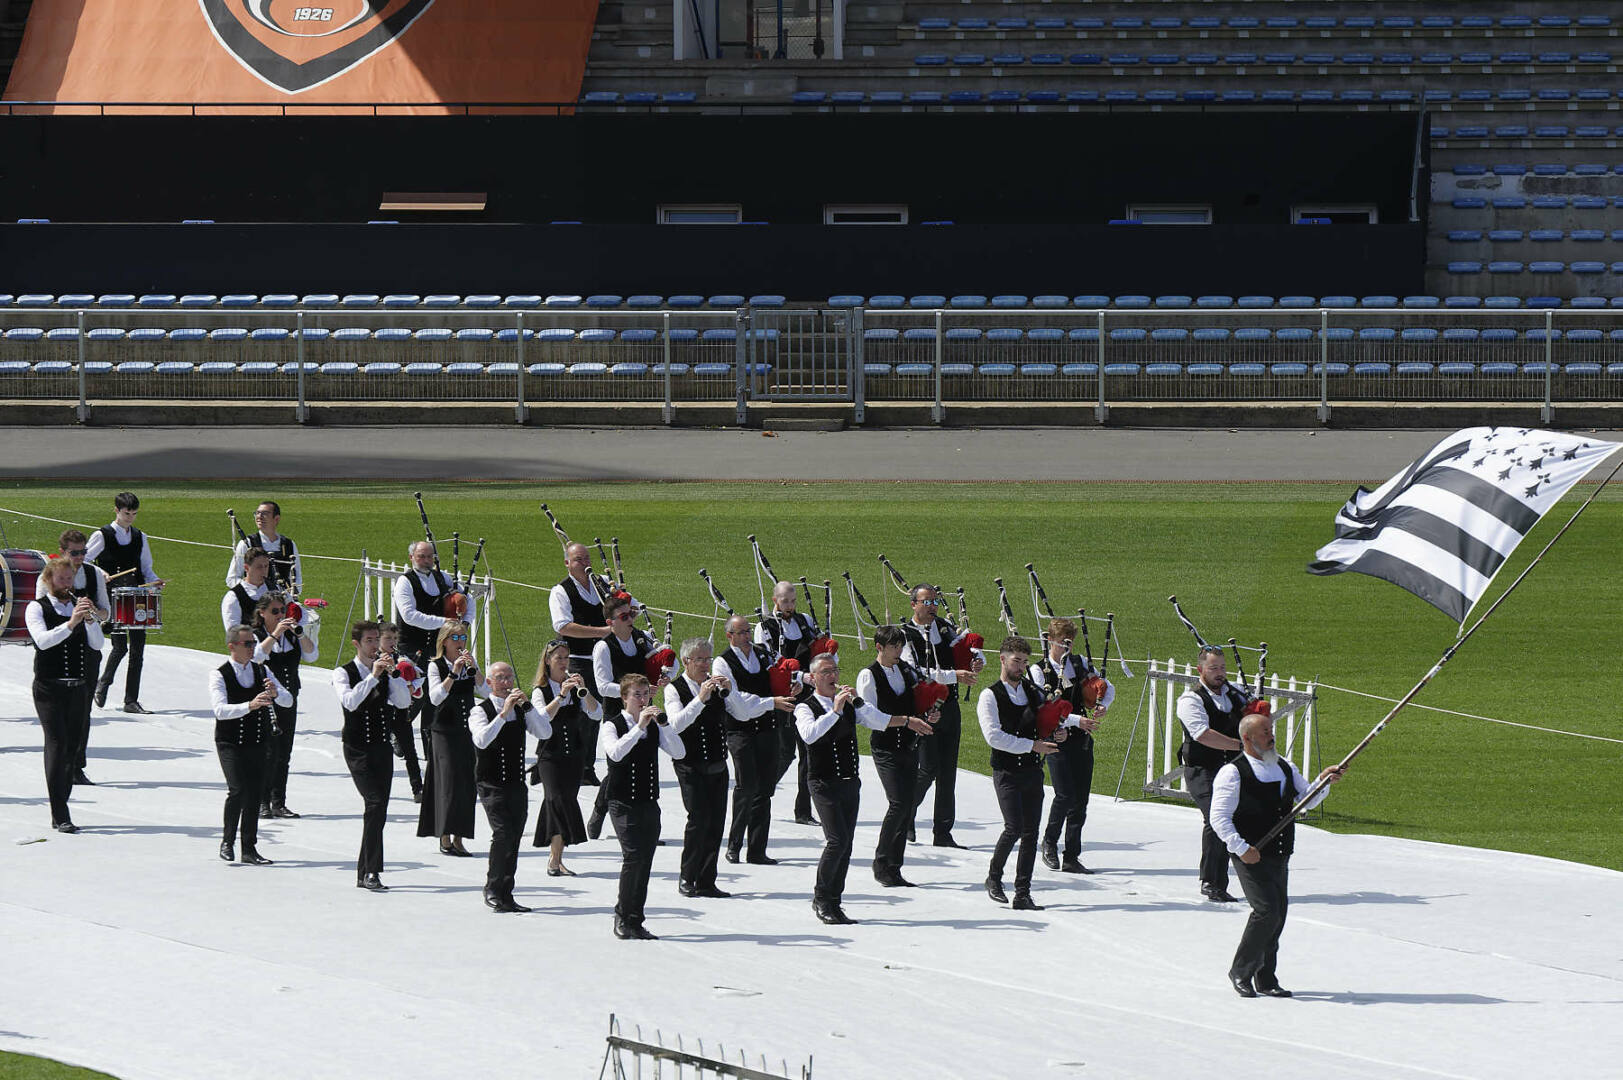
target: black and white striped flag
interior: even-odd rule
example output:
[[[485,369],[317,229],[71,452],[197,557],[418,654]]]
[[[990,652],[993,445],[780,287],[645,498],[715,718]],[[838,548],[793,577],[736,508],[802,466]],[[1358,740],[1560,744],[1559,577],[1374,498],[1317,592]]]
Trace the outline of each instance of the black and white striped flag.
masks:
[[[1319,549],[1307,572],[1323,575],[1354,571],[1387,580],[1420,597],[1461,623],[1520,541],[1569,489],[1622,444],[1534,429],[1477,427],[1455,432],[1373,492],[1360,487],[1335,518],[1335,540]]]

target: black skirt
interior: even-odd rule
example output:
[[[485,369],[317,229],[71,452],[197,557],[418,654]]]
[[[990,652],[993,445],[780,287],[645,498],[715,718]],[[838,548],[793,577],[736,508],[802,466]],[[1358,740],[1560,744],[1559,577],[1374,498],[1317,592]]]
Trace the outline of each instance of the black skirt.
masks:
[[[434,730],[430,731],[431,753],[430,765],[425,780],[417,836],[453,836],[468,838],[474,837],[476,816],[475,751],[470,733],[464,728],[456,731]]]
[[[537,847],[548,847],[553,836],[561,836],[566,847],[586,842],[588,837],[578,801],[582,766],[578,760],[568,759],[539,760],[537,766],[544,792],[539,812],[533,845]]]

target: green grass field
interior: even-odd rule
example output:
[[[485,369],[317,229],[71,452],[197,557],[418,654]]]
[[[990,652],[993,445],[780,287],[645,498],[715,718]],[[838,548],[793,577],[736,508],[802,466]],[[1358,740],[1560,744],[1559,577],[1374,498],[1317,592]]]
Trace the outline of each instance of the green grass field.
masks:
[[[1191,658],[1192,642],[1165,600],[1176,592],[1193,621],[1210,637],[1270,643],[1270,671],[1396,697],[1423,675],[1454,637],[1455,627],[1428,605],[1391,585],[1358,575],[1316,579],[1303,570],[1351,489],[1345,484],[781,484],[454,484],[422,489],[447,564],[451,531],[462,532],[465,559],[480,535],[498,577],[550,586],[562,576],[560,548],[537,505],[544,498],[575,538],[619,536],[630,589],[653,607],[703,612],[712,608],[696,570],[705,566],[736,607],[753,610],[759,599],[746,535],[754,532],[780,575],[835,580],[848,568],[876,611],[902,618],[905,598],[883,579],[876,555],[884,551],[908,578],[967,588],[972,626],[997,641],[995,576],[1005,578],[1020,630],[1036,637],[1023,564],[1034,561],[1057,608],[1115,612],[1131,658]],[[1619,746],[1410,709],[1367,751],[1327,805],[1325,827],[1535,853],[1623,869],[1623,839],[1617,831]],[[1621,737],[1618,609],[1623,608],[1617,537],[1623,534],[1623,494],[1608,491],[1419,699],[1419,703],[1606,737]],[[407,544],[423,535],[409,485],[300,482],[254,490],[235,482],[143,487],[140,526],[149,533],[226,545],[229,506],[247,523],[259,497],[276,497],[305,558],[306,594],[330,599],[321,659],[332,662],[357,579],[354,565],[311,559],[316,554],[358,558],[363,551],[403,561]],[[157,542],[156,568],[169,579],[160,643],[218,650],[226,551]],[[0,506],[99,526],[111,519],[111,486],[33,482],[0,485]],[[527,676],[549,631],[543,592],[501,585],[498,597],[517,666]],[[1386,705],[1324,690],[1320,698],[1320,740],[1325,760],[1348,751],[1385,712]],[[1113,793],[1143,683],[1111,671],[1120,697],[1099,739],[1095,791]],[[9,546],[53,550],[60,527],[0,512]],[[1506,586],[1589,489],[1583,487],[1533,533],[1499,579]],[[987,749],[970,733],[962,765],[986,772]],[[1135,793],[1143,777],[1139,742],[1122,791]],[[708,633],[711,622],[677,618],[677,636]],[[837,630],[853,625],[842,587],[834,603]]]
[[[0,1051],[0,1078],[7,1080],[115,1080],[108,1074],[64,1064],[44,1058]]]

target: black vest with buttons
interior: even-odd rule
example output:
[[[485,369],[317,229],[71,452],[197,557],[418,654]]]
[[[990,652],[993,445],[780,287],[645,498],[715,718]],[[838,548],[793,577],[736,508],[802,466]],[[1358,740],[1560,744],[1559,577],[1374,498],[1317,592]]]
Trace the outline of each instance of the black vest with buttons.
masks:
[[[43,680],[82,680],[90,677],[90,654],[85,623],[81,622],[64,641],[48,649],[36,650],[33,665],[35,678]],[[47,598],[32,601],[40,607],[47,630],[52,630],[69,621],[72,615],[61,615]]]
[[[808,669],[815,629],[810,619],[802,613],[796,612],[789,615],[775,613],[763,621],[762,626],[772,645],[772,651],[779,656],[796,660],[804,671]],[[789,639],[784,635],[782,625],[784,621],[793,622],[801,636],[795,639]]]
[[[1262,781],[1257,778],[1249,759],[1242,753],[1233,762],[1240,779],[1238,799],[1233,816],[1234,829],[1252,846],[1280,821],[1284,819],[1295,802],[1303,793],[1296,790],[1294,776],[1285,760],[1280,758],[1279,765],[1286,782]],[[1288,857],[1294,850],[1294,822],[1284,828],[1262,853],[1269,856]]]
[[[356,710],[344,709],[341,740],[344,746],[363,748],[387,740],[392,709],[388,701],[388,680],[384,678],[377,681],[369,694]],[[358,661],[353,660],[345,665],[352,690],[370,675],[370,671],[361,667]]]
[[[406,579],[413,593],[417,611],[426,615],[443,616],[446,597],[453,589],[449,578],[436,568],[428,572],[439,590],[438,596],[429,594],[423,584],[416,569],[406,572]],[[414,627],[400,618],[399,623],[399,640],[402,652],[414,657],[427,657],[432,651],[439,631]]]
[[[135,584],[143,583],[144,573],[139,569],[143,547],[143,534],[137,529],[130,527],[130,543],[121,545],[118,541],[115,528],[110,524],[98,530],[103,537],[104,545],[102,552],[96,557],[95,564],[109,576],[134,571],[133,575],[120,580]]]
[[[266,549],[262,538],[257,531],[247,537],[250,549],[267,551],[270,556],[266,585],[274,592],[285,592],[290,589],[292,581],[292,563],[294,551],[293,542],[285,536],[279,535],[275,549]]]
[[[552,735],[549,739],[537,741],[537,755],[539,760],[554,761],[566,763],[577,762],[584,756],[578,729],[584,714],[577,697],[572,691],[569,703],[561,706],[551,720]],[[556,696],[549,681],[539,687],[545,703],[549,706]]]
[[[952,641],[959,635],[956,627],[945,619],[938,616],[934,621],[939,640],[933,647],[928,640],[929,627],[921,627],[909,620],[902,627],[912,647],[915,658],[920,664],[950,670],[955,669]]]
[[[747,670],[733,648],[729,647],[721,656],[727,666],[735,687],[748,693],[764,698],[772,697],[770,679],[767,669],[771,662],[769,653],[762,646],[750,645],[758,669],[755,673]],[[724,731],[754,734],[774,728],[775,711],[769,710],[759,716],[740,721],[728,713],[723,720]]]
[[[728,715],[720,692],[713,692],[696,719],[679,733],[685,748],[685,755],[678,763],[678,767],[695,767],[725,760],[726,754],[724,725]],[[686,676],[678,676],[673,685],[684,708],[692,702],[696,694],[689,686]]]
[[[465,732],[467,728],[467,719],[475,705],[475,692],[477,678],[471,674],[454,680],[451,689],[444,700],[435,707],[430,729],[447,732]],[[429,667],[429,685],[437,685],[452,674],[452,664],[444,656],[431,661]]]
[[[86,567],[80,571],[84,575],[86,584],[83,588],[75,587],[72,591],[75,598],[90,598],[95,609],[104,611],[109,609],[109,599],[107,595],[107,586],[102,582],[101,577],[94,568]]]
[[[238,604],[238,616],[236,622],[244,624],[255,625],[254,612],[259,598],[252,597],[247,591],[243,583],[239,582],[228,591],[235,596]]]
[[[265,664],[288,692],[296,696],[301,689],[300,672],[301,652],[298,639],[289,631],[283,635],[282,642],[290,646],[284,650],[278,650],[275,644]],[[259,625],[255,625],[253,629],[256,638],[263,643],[270,635]]]
[[[607,626],[601,599],[596,603],[588,601],[580,592],[572,577],[566,576],[561,583],[570,605],[571,621],[583,626],[598,627]],[[591,637],[572,637],[565,635],[571,657],[589,658],[599,638]]]
[[[526,728],[523,718],[524,712],[534,707],[525,701],[501,727],[493,740],[485,748],[476,747],[475,762],[475,777],[477,782],[495,785],[523,784]],[[493,720],[500,712],[501,706],[493,700],[487,698],[475,707],[483,711],[487,719]]]
[[[997,706],[999,725],[1004,732],[1017,737],[1036,740],[1037,736],[1037,707],[1043,700],[1042,694],[1030,680],[1021,679],[1027,704],[1017,705],[1012,701],[1007,685],[1000,678],[991,688]],[[1041,756],[1034,751],[1021,754],[1015,754],[993,748],[991,752],[991,764],[994,770],[1015,770],[1041,767]]]
[[[243,745],[257,745],[265,743],[268,739],[273,718],[272,708],[268,706],[248,712],[242,717],[225,720],[216,720],[214,738],[216,743]],[[232,663],[228,661],[218,669],[222,675],[228,704],[241,704],[250,702],[264,690],[265,667],[257,663],[252,664],[252,682],[247,688],[240,685]]]
[[[808,777],[826,782],[855,780],[859,778],[856,709],[855,704],[848,704],[834,724],[821,738],[807,744]],[[828,711],[815,693],[805,701],[815,717],[820,718]]]
[[[656,727],[653,723],[620,761],[609,760],[607,767],[608,799],[628,803],[650,803],[658,801],[660,784],[659,769],[659,742]],[[634,726],[624,712],[608,722],[618,737],[622,737]]]
[[[918,671],[904,661],[899,660],[895,669],[903,676],[904,688],[900,693],[894,691],[884,668],[876,661],[867,668],[874,680],[876,699],[873,703],[880,711],[892,715],[910,715],[914,713],[913,688],[921,680]],[[913,748],[919,736],[906,726],[900,726],[870,733],[871,749],[895,752],[904,752]]]
[[[1216,706],[1213,695],[1202,682],[1193,687],[1206,713],[1210,729],[1231,738],[1239,739],[1239,722],[1248,699],[1231,683],[1225,683],[1222,693],[1231,707],[1225,712]],[[1239,751],[1227,751],[1207,746],[1195,740],[1185,728],[1185,737],[1179,753],[1180,761],[1186,766],[1216,770],[1232,759]]]
[[[646,662],[653,649],[652,638],[634,627],[630,636],[635,651],[630,655],[625,654],[620,639],[612,634],[604,639],[615,684],[627,674],[646,674]],[[617,714],[623,709],[618,695],[600,694],[605,712],[605,719],[609,719],[611,713]]]

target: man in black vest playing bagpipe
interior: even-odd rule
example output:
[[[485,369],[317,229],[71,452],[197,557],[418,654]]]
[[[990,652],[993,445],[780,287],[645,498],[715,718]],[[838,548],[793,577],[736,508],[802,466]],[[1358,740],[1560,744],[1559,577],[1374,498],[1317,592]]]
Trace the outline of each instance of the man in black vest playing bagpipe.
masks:
[[[592,653],[597,642],[611,634],[604,608],[606,598],[595,584],[589,552],[584,544],[569,542],[564,547],[566,577],[550,591],[549,609],[553,630],[569,644],[570,671],[581,675],[593,697],[604,701],[593,672]],[[582,785],[593,786],[600,784],[595,768],[595,754],[590,754],[583,766]],[[581,733],[586,745],[596,746],[592,725],[583,728]]]
[[[911,590],[912,617],[903,626],[908,642],[904,655],[914,666],[930,674],[934,680],[949,685],[972,683],[985,661],[970,655],[971,635],[939,615],[940,591],[930,584],[919,584]],[[932,785],[935,789],[932,828],[933,846],[954,848],[963,847],[951,836],[955,820],[955,793],[962,723],[958,696],[955,691],[942,701],[933,737],[921,747],[915,796],[921,809]],[[910,840],[915,833],[910,825]]]
[[[811,794],[824,830],[825,845],[818,864],[812,907],[819,921],[834,925],[855,924],[842,910],[841,902],[854,840],[860,802],[859,752],[856,731],[858,723],[875,731],[904,726],[918,733],[929,733],[931,725],[919,716],[886,713],[858,696],[854,687],[838,685],[839,663],[835,655],[824,653],[812,658],[810,670],[812,693],[797,705],[793,717],[808,748]]]
[[[1039,709],[1045,704],[1043,692],[1027,677],[1031,648],[1023,637],[1011,635],[999,647],[1000,679],[980,695],[977,707],[979,726],[990,749],[994,788],[1004,824],[994,848],[985,885],[990,898],[1001,904],[1009,901],[1001,886],[1007,857],[1018,841],[1013,909],[1021,910],[1043,910],[1030,896],[1044,792],[1042,758],[1056,752],[1066,737],[1066,729],[1057,727],[1050,738],[1039,737]]]
[[[74,566],[73,597],[91,600],[94,620],[104,624],[110,614],[110,587],[104,574],[94,565],[86,566],[88,552],[86,535],[76,529],[67,529],[59,535],[59,551]],[[73,785],[94,785],[85,773],[92,695],[87,691],[82,697],[84,714],[80,731],[80,738],[74,757]],[[93,683],[98,677],[102,657],[99,650],[90,650],[87,658],[89,662],[87,678]],[[44,593],[42,577],[40,593]]]
[[[80,729],[88,723],[93,662],[103,644],[103,636],[94,616],[93,601],[88,597],[75,597],[72,586],[74,576],[71,561],[60,556],[49,559],[42,571],[36,599],[25,609],[25,621],[31,642],[35,648],[32,694],[43,737],[43,762],[53,830],[71,834],[78,831],[69,814],[68,801],[73,785],[75,754],[84,737]]]
[[[773,610],[756,626],[755,641],[767,648],[774,660],[794,660],[802,672],[808,672],[814,647],[822,638],[814,618],[810,614],[797,612],[797,597],[794,584],[786,580],[776,583],[773,592]],[[795,804],[794,819],[799,824],[816,825],[809,788],[808,761],[805,743],[801,740],[790,709],[773,716],[779,743],[779,756],[772,783],[774,789],[799,756]],[[797,698],[802,701],[811,690],[804,687]]]
[[[1306,794],[1310,786],[1295,765],[1277,754],[1272,720],[1266,701],[1252,702],[1237,728],[1244,751],[1217,772],[1211,803],[1211,824],[1233,860],[1235,874],[1252,909],[1229,971],[1231,984],[1241,997],[1290,997],[1292,993],[1280,986],[1276,972],[1278,945],[1288,909],[1288,863],[1294,847],[1294,824],[1289,824],[1259,850],[1263,837],[1288,817],[1295,803]],[[1323,784],[1302,811],[1318,806],[1345,773],[1340,766],[1324,768],[1317,779]]]
[[[672,731],[680,736],[686,751],[675,767],[687,815],[680,869],[679,892],[688,897],[726,898],[732,895],[716,887],[716,875],[726,815],[728,784],[727,751],[725,728],[727,717],[744,721],[750,718],[738,695],[732,694],[729,676],[711,674],[712,647],[708,639],[693,637],[683,642],[679,654],[683,671],[665,688],[665,708]]]
[[[392,709],[405,709],[410,703],[410,688],[403,679],[393,677],[398,662],[394,658],[380,655],[379,623],[370,620],[353,623],[350,637],[356,648],[356,658],[335,668],[332,682],[343,712],[341,739],[345,761],[363,802],[363,837],[357,861],[357,886],[375,892],[388,891],[379,878],[383,865],[383,833],[393,772],[389,735]]]
[[[1186,788],[1200,809],[1203,822],[1199,871],[1201,895],[1214,902],[1237,902],[1228,891],[1227,851],[1211,825],[1211,805],[1214,780],[1218,771],[1242,750],[1238,724],[1250,697],[1243,689],[1226,680],[1226,658],[1221,646],[1203,644],[1198,651],[1196,668],[1200,683],[1180,693],[1175,709],[1185,736],[1179,752]]]
[[[267,580],[272,590],[295,598],[302,593],[302,564],[296,545],[291,538],[279,534],[280,512],[279,504],[271,500],[259,503],[254,513],[256,532],[243,535],[239,524],[238,531],[242,538],[235,546],[226,577],[226,584],[229,589],[244,577],[247,552],[251,550],[265,550],[271,559]]]
[[[513,894],[519,849],[526,821],[528,804],[525,782],[525,732],[544,740],[552,736],[551,728],[518,685],[511,665],[496,661],[486,672],[491,693],[470,711],[468,723],[475,750],[476,791],[492,829],[483,902],[497,913],[528,913],[531,909],[516,902]]]
[[[226,590],[221,603],[222,626],[228,629],[232,625],[253,623],[253,614],[260,599],[274,593],[268,582],[270,562],[268,554],[260,549],[251,549],[245,557],[242,578]]]
[[[664,686],[663,671],[675,665],[675,653],[635,627],[634,622],[639,607],[628,594],[619,591],[606,599],[603,608],[605,618],[611,632],[591,648],[592,685],[599,689],[605,719],[620,709],[619,681],[629,674],[645,675],[658,689]],[[586,825],[587,834],[592,840],[600,837],[607,810],[608,795],[601,785]],[[595,738],[581,738],[578,743],[586,749],[585,758],[595,757]],[[582,716],[579,722],[595,726],[589,717]],[[571,672],[577,671],[571,653]]]
[[[439,569],[434,545],[425,540],[415,542],[407,549],[412,566],[397,579],[393,588],[393,604],[399,629],[398,653],[410,660],[416,671],[426,673],[440,629],[449,621],[465,621],[472,625],[475,617],[472,600],[459,590],[459,585]],[[421,798],[421,787],[414,750],[408,759],[406,744],[410,742],[410,718],[421,713],[425,761],[429,756],[428,732],[433,718],[433,705],[426,694],[416,698],[407,706],[405,730],[393,732],[393,741],[401,743],[394,752],[407,761],[408,778],[413,780],[414,798]]]
[[[257,831],[260,805],[270,763],[267,749],[277,729],[273,706],[291,707],[294,699],[265,665],[253,661],[258,641],[250,625],[237,624],[227,632],[228,660],[210,674],[210,693],[215,725],[214,735],[218,758],[228,787],[224,808],[224,834],[219,851],[221,860],[234,861],[233,845],[240,832],[242,864],[271,865],[257,850]]]
[[[1066,701],[1071,713],[1063,722],[1068,734],[1057,753],[1047,758],[1054,796],[1042,839],[1042,860],[1049,869],[1082,874],[1094,873],[1080,862],[1081,835],[1086,819],[1094,767],[1094,732],[1115,697],[1115,687],[1086,659],[1075,654],[1073,647],[1079,624],[1068,618],[1053,618],[1048,625],[1049,653],[1029,668],[1029,675],[1046,696]],[[1059,844],[1063,829],[1064,857],[1061,862]]]
[[[155,575],[149,541],[134,525],[141,504],[134,493],[125,491],[114,497],[115,520],[92,535],[87,542],[87,558],[105,573],[110,581],[117,577],[119,587],[164,583]],[[143,714],[147,712],[138,702],[147,630],[132,628],[114,628],[109,631],[113,646],[95,687],[95,705],[104,708],[111,683],[127,652],[129,661],[126,677],[123,709],[125,713]]]
[[[774,865],[778,861],[767,855],[771,802],[781,748],[775,724],[777,713],[792,710],[796,701],[789,694],[773,695],[770,652],[752,642],[753,629],[747,617],[733,614],[724,625],[729,647],[712,661],[711,675],[726,676],[731,680],[732,693],[747,718],[741,719],[731,710],[724,721],[725,739],[734,770],[734,785],[726,851],[727,862],[737,863],[747,841],[746,861],[753,864]]]

